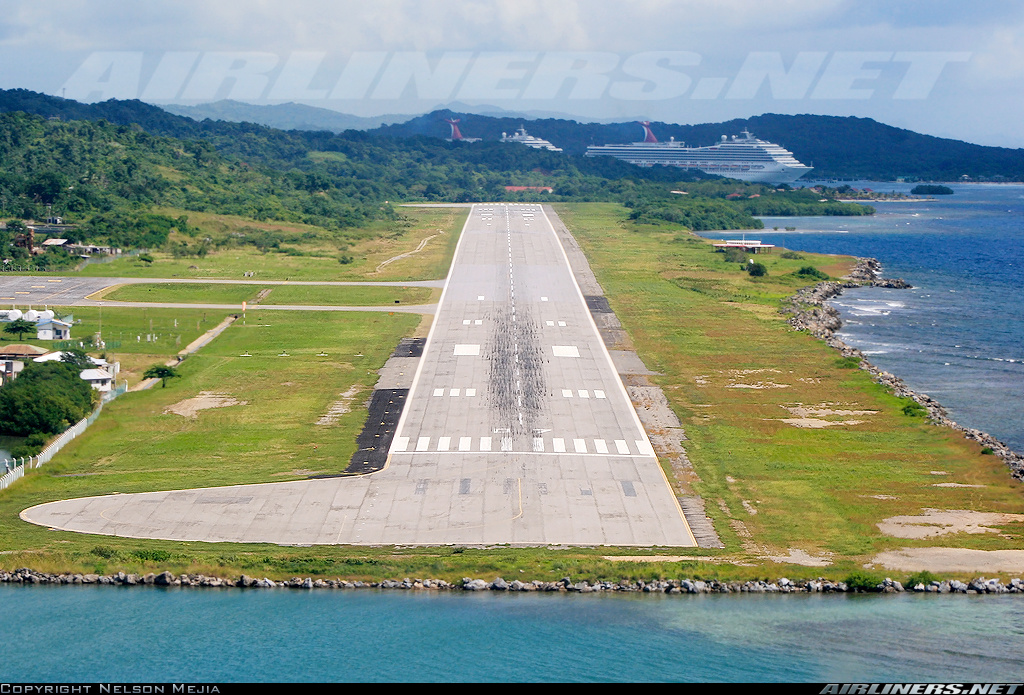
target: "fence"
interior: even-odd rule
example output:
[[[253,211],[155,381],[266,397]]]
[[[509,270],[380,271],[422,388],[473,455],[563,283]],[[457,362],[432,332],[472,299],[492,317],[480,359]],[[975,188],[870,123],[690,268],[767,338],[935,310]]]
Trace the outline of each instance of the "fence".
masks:
[[[0,490],[6,489],[15,481],[23,477],[27,469],[38,468],[49,461],[62,448],[81,433],[98,418],[105,403],[110,401],[127,391],[127,383],[123,384],[103,394],[101,401],[90,415],[66,430],[51,442],[36,457],[24,457],[17,459],[4,459],[0,464],[7,470],[0,478]]]

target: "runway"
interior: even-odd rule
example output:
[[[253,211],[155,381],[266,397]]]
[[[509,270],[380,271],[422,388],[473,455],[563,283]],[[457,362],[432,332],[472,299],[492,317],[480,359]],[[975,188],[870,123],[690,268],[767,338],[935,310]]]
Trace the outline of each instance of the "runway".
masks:
[[[24,520],[65,530],[136,537],[202,541],[268,542],[286,544],[382,544],[695,546],[695,542],[597,330],[549,219],[538,204],[474,205],[462,233],[441,301],[390,449],[388,465],[378,473],[356,477],[90,498],[45,504],[23,511]]]

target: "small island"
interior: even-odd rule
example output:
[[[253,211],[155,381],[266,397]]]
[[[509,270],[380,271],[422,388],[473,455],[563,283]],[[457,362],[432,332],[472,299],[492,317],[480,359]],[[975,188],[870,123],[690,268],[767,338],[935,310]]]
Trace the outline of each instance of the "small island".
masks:
[[[930,184],[920,184],[911,189],[911,194],[916,195],[951,195],[955,192],[950,188],[944,185]]]

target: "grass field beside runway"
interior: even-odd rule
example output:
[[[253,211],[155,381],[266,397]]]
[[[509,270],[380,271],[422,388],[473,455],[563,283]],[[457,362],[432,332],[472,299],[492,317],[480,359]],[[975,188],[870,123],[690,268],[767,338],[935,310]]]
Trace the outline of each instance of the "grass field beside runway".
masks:
[[[847,270],[853,259],[802,253],[803,259],[786,259],[777,253],[756,258],[768,267],[767,277],[753,278],[712,250],[710,242],[669,227],[638,227],[627,221],[626,211],[614,205],[556,205],[559,215],[583,248],[610,302],[648,368],[661,374],[651,378],[663,389],[687,432],[686,449],[699,479],[691,487],[705,498],[707,511],[728,548],[755,561],[766,555],[785,556],[792,547],[815,555],[832,554],[835,560],[861,558],[887,548],[939,544],[982,549],[1020,548],[1024,523],[1009,524],[1000,533],[952,534],[925,540],[904,540],[884,536],[875,525],[885,518],[932,508],[1014,513],[1020,509],[1021,485],[1012,480],[1004,464],[958,434],[902,412],[906,402],[891,395],[822,342],[790,328],[778,310],[780,301],[808,282],[792,274],[802,266],[813,265],[835,276]],[[801,407],[817,412],[800,419]],[[841,411],[875,411],[850,416]]]
[[[132,302],[228,304],[237,305],[240,311],[243,300],[251,305],[259,296],[262,290],[269,291],[258,300],[261,305],[353,306],[378,306],[398,303],[414,305],[428,303],[434,294],[430,288],[412,287],[336,286],[235,284],[197,283],[176,283],[128,284],[116,287],[92,298],[111,301]]]
[[[153,262],[145,262],[137,256],[125,257],[106,263],[95,263],[85,266],[78,274],[94,277],[130,277],[216,279],[244,279],[252,272],[254,280],[366,280],[389,281],[442,279],[446,275],[460,230],[468,213],[468,208],[409,207],[399,209],[399,219],[375,222],[366,227],[340,233],[311,225],[292,223],[257,221],[242,217],[158,207],[155,212],[175,217],[185,215],[196,234],[189,236],[171,233],[170,247],[184,243],[193,248],[205,248],[203,255],[176,256],[171,250],[155,249],[148,253]],[[276,236],[283,240],[278,249],[262,250],[245,242],[245,238],[260,234]],[[380,266],[396,256],[402,257]]]

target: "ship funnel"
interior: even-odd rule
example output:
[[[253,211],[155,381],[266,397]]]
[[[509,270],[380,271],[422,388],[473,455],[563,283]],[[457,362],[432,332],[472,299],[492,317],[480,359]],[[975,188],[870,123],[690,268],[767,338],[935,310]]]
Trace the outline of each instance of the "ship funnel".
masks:
[[[451,128],[451,135],[450,139],[453,141],[458,141],[464,139],[457,125],[460,121],[460,119],[445,119]]]
[[[649,121],[638,122],[644,128],[645,134],[644,142],[649,143],[657,143],[658,141],[651,129]]]

